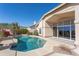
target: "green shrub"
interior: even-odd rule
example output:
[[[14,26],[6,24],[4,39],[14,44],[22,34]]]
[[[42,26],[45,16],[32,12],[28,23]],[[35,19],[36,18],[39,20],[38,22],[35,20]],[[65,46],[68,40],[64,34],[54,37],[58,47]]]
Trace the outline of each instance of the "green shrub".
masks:
[[[29,31],[26,29],[22,29],[20,30],[22,34],[27,34]]]
[[[33,33],[34,35],[38,35],[38,31],[36,29]]]
[[[0,37],[4,36],[4,33],[2,32],[0,32]]]
[[[19,29],[15,30],[16,34],[30,34],[30,32],[26,29]]]

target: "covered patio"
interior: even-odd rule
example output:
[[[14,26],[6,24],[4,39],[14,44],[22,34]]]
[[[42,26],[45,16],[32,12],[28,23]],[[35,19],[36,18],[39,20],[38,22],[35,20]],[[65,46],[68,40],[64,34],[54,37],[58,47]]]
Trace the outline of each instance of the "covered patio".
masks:
[[[73,43],[76,47],[76,49],[73,49],[75,52],[79,54],[79,5],[75,6],[71,6],[62,10],[52,14],[46,18],[44,19],[45,25],[45,29],[44,27],[45,31],[44,33],[45,37],[53,37],[54,39],[54,37],[59,40],[61,39],[65,40],[74,41],[74,43]]]
[[[51,29],[52,31],[52,35],[49,36],[51,36],[59,38],[63,38],[73,40],[75,40],[75,22],[74,24],[75,16],[75,12],[73,11],[69,11],[71,12],[61,13],[57,13],[53,15],[53,16],[48,19],[50,20],[46,20],[46,24],[47,23],[49,27],[47,28],[46,29],[46,30]]]

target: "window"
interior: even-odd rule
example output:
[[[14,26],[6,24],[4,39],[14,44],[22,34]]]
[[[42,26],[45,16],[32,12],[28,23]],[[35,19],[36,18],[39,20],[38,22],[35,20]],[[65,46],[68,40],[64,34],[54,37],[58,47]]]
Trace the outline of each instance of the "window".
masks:
[[[41,27],[39,30],[39,34],[41,34]]]
[[[57,27],[53,27],[53,36],[57,37]]]
[[[64,37],[70,39],[70,26],[65,26],[64,29]]]
[[[71,39],[74,40],[75,40],[75,25],[72,25],[71,28]]]
[[[56,36],[57,36],[58,33],[58,37],[64,37],[65,38],[74,40],[75,38],[75,29],[74,20],[70,20],[68,21],[69,20],[62,22],[58,24],[59,25],[55,24],[58,25],[53,27],[53,33],[54,31],[53,35]]]
[[[64,28],[62,27],[58,27],[58,36],[60,37],[64,37]]]

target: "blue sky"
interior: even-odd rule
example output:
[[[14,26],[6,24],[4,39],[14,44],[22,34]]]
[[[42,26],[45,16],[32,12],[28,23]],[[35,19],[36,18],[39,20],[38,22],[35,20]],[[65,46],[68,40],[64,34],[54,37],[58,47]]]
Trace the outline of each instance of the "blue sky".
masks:
[[[42,15],[60,4],[56,3],[5,3],[7,4],[3,3],[1,4],[0,2],[0,23],[8,23],[17,22],[22,26],[28,26],[32,25],[34,20],[37,22],[39,21]]]

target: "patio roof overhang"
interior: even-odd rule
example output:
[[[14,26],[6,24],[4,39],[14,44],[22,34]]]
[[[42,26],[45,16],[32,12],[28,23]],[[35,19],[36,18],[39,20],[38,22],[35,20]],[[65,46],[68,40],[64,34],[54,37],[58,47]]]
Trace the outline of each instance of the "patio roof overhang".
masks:
[[[71,19],[75,19],[75,9],[73,7],[67,10],[68,9],[66,9],[58,12],[54,14],[53,14],[46,19],[44,20],[50,24],[58,23],[63,21]]]
[[[54,17],[49,18],[46,22],[48,22],[50,24],[58,23],[66,20],[73,19],[75,18],[75,12],[73,10],[72,12],[68,12],[60,14],[56,14],[52,16]]]

